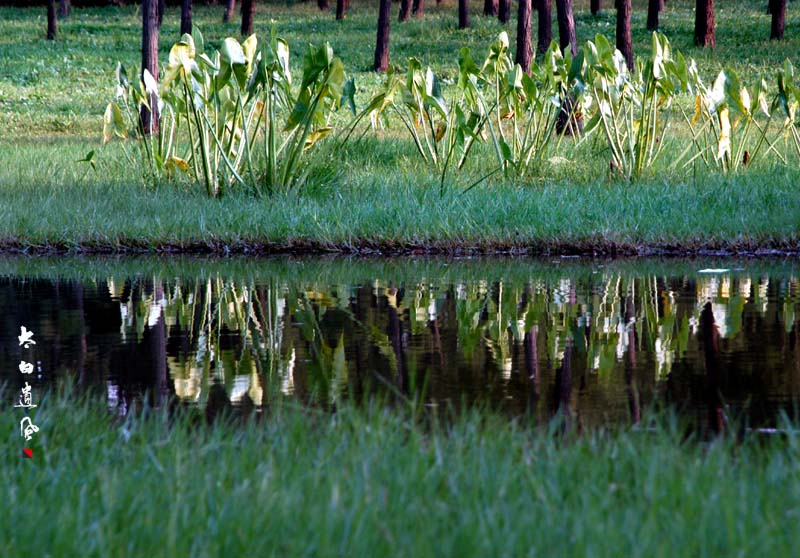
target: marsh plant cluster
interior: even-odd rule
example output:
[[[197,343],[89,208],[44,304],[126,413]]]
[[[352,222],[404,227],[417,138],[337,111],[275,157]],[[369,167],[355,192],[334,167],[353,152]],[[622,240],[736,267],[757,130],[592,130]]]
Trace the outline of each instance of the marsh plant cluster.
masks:
[[[185,175],[192,181],[203,184],[208,195],[217,198],[233,187],[263,195],[300,189],[320,175],[317,170],[343,154],[342,147],[397,123],[410,138],[421,163],[430,167],[442,189],[454,182],[470,188],[496,173],[510,180],[543,171],[541,164],[571,156],[582,143],[607,157],[596,157],[615,180],[631,180],[651,173],[667,145],[684,133],[687,147],[671,158],[667,168],[676,173],[704,168],[710,172],[726,173],[744,170],[759,159],[788,166],[800,159],[800,87],[795,83],[794,68],[788,60],[775,74],[775,88],[762,78],[747,86],[732,69],[723,70],[708,84],[701,79],[696,63],[671,48],[667,37],[653,32],[651,53],[628,68],[624,56],[600,34],[572,55],[553,44],[527,74],[511,59],[507,34],[501,33],[480,65],[466,47],[459,50],[457,78],[446,83],[416,58],[409,58],[406,68],[390,67],[382,84],[360,111],[356,107],[356,86],[329,45],[307,47],[299,83],[291,76],[289,44],[273,32],[268,40],[225,38],[218,50],[206,50],[202,34],[196,29],[192,35],[185,34],[171,49],[160,83],[145,70],[141,80],[131,81],[121,64],[117,70],[118,95],[107,107],[104,118],[104,140],[136,138],[135,147],[124,151],[146,184]],[[487,172],[462,172],[470,158],[479,156],[494,159]],[[140,111],[159,111],[160,126],[144,129]],[[347,123],[334,114],[344,106],[352,113]],[[489,147],[475,156],[478,143]],[[563,149],[566,137],[573,150]]]

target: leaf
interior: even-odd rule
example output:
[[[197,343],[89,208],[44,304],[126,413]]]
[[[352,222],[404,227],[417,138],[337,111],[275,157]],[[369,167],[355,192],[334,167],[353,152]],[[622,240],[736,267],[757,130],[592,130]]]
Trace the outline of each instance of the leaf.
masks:
[[[356,114],[355,97],[354,99],[356,87],[354,79],[350,78],[344,82],[342,90],[342,94],[340,102],[340,105],[346,105],[354,116]]]
[[[719,120],[720,128],[716,158],[718,161],[723,159],[726,155],[730,158],[731,148],[730,137],[731,127],[729,114],[729,110],[727,107],[723,107],[719,112]]]
[[[95,162],[96,150],[92,150],[87,153],[85,157],[76,161],[78,163],[86,163],[90,165],[92,169],[96,171],[96,160]]]
[[[229,37],[224,40],[220,50],[220,57],[222,62],[226,65],[232,67],[236,65],[246,65],[247,62],[243,48],[237,40]]]
[[[119,61],[116,70],[116,76],[118,85],[127,91],[129,87],[129,81],[126,70],[122,64]]]
[[[127,130],[125,126],[124,119],[120,107],[114,102],[109,103],[104,114],[103,139],[104,144],[108,143],[115,136],[124,139],[128,137]]]
[[[143,71],[142,78],[144,84],[145,92],[149,95],[153,95],[158,96],[158,85],[156,80],[146,67]]]

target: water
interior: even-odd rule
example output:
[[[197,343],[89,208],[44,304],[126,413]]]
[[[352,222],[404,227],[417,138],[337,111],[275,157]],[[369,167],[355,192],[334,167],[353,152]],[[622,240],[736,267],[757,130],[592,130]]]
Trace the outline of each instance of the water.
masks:
[[[379,394],[387,404],[417,398],[430,407],[479,405],[542,422],[557,414],[583,427],[638,421],[651,407],[669,404],[698,423],[718,429],[733,419],[755,426],[772,426],[781,411],[793,416],[800,396],[799,287],[797,262],[782,260],[655,260],[609,261],[568,259],[380,260],[212,260],[170,259],[96,260],[7,258],[0,260],[0,382],[8,383],[8,407],[28,380],[36,397],[60,379],[71,377],[78,388],[98,393],[112,413],[123,414],[141,403],[194,405],[211,415],[226,407],[258,411],[283,398],[331,410],[346,399],[362,402]],[[36,345],[25,351],[16,342],[22,325],[35,333]],[[17,367],[22,359],[35,363],[34,373],[24,377]]]

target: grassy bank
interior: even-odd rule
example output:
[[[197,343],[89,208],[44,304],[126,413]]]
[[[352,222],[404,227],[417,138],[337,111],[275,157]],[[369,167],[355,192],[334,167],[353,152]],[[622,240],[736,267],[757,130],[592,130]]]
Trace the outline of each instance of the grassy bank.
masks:
[[[769,441],[719,439],[708,444],[685,439],[666,422],[651,433],[629,430],[588,433],[568,440],[494,416],[472,411],[450,423],[424,427],[401,411],[341,409],[335,416],[281,405],[256,422],[205,425],[188,415],[168,420],[159,411],[114,422],[99,405],[73,397],[47,396],[34,415],[40,430],[34,442],[34,460],[21,460],[16,412],[1,415],[4,480],[0,492],[10,512],[0,526],[0,550],[5,555],[141,556],[146,555],[440,556],[533,555],[608,556],[797,556],[800,546],[795,527],[800,506],[800,441],[796,435]]]
[[[178,181],[145,190],[138,171],[127,164],[119,142],[100,148],[103,110],[114,94],[114,67],[119,60],[131,68],[138,66],[140,16],[134,7],[78,10],[61,24],[58,42],[44,41],[42,9],[0,9],[0,57],[17,61],[0,69],[0,250],[30,252],[157,252],[270,253],[283,252],[414,253],[465,253],[488,252],[620,254],[721,252],[800,251],[800,171],[794,158],[784,167],[765,157],[744,171],[723,176],[698,168],[670,168],[687,141],[686,133],[676,133],[658,166],[629,184],[608,172],[610,153],[590,141],[577,146],[568,138],[559,153],[521,179],[504,180],[496,175],[465,194],[464,188],[496,165],[489,144],[476,147],[477,155],[440,195],[437,174],[420,162],[409,139],[400,135],[400,124],[351,144],[320,167],[301,194],[284,194],[261,200],[236,191],[220,200],[206,200],[199,185]],[[718,49],[708,51],[692,48],[692,2],[673,2],[662,15],[662,31],[711,78],[721,67],[730,66],[750,80],[762,74],[772,82],[777,65],[797,52],[798,37],[791,33],[780,43],[767,41],[769,20],[761,6],[736,1],[718,8]],[[259,5],[256,30],[263,37],[270,19],[293,47],[293,69],[298,76],[305,42],[329,40],[357,84],[361,107],[382,78],[369,71],[376,7],[356,4],[343,23],[307,4],[292,5]],[[397,63],[416,55],[445,79],[454,79],[456,51],[468,45],[479,60],[502,27],[495,19],[475,15],[471,30],[457,31],[454,5],[427,6],[425,18],[392,27],[392,60]],[[613,34],[614,9],[591,17],[587,2],[575,3],[579,43],[598,33]],[[237,33],[237,26],[221,24],[221,8],[195,7],[195,20],[210,44]],[[644,54],[650,47],[642,2],[638,2],[633,21],[635,50]],[[177,9],[168,11],[161,36],[161,60],[177,37]],[[78,160],[96,149],[96,171]],[[789,10],[787,30],[798,16]],[[513,42],[515,25],[508,28]]]
[[[237,193],[218,200],[209,200],[199,191],[187,191],[169,184],[149,191],[132,181],[121,163],[105,163],[99,172],[82,177],[86,170],[69,165],[83,154],[73,145],[58,145],[58,152],[44,168],[35,162],[52,147],[2,147],[5,177],[0,193],[0,247],[7,251],[165,251],[243,253],[315,251],[399,253],[410,252],[468,253],[512,250],[530,253],[644,253],[670,251],[688,253],[709,250],[747,251],[769,249],[800,250],[800,172],[778,169],[731,177],[712,176],[675,182],[655,179],[628,184],[609,184],[605,180],[574,182],[548,181],[533,185],[485,184],[465,193],[453,188],[440,197],[436,182],[411,166],[392,172],[388,164],[377,160],[346,168],[347,185],[261,199]],[[364,167],[379,170],[366,175]]]

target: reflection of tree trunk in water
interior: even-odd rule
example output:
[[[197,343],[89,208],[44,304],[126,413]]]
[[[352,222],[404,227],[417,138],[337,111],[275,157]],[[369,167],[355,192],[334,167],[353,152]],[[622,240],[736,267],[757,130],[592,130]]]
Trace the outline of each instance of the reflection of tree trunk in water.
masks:
[[[706,302],[700,316],[700,332],[704,348],[704,355],[707,379],[706,394],[710,425],[715,432],[723,432],[725,422],[721,394],[721,369],[718,344],[719,332],[715,322],[711,302]]]
[[[402,343],[403,327],[396,305],[388,304],[388,327],[387,332],[395,357],[397,369],[395,371],[395,381],[401,393],[408,394],[409,387],[408,374]],[[393,289],[393,295],[397,297],[397,290]]]
[[[556,375],[557,416],[561,417],[564,422],[564,428],[567,429],[570,425],[571,412],[570,407],[570,403],[572,387],[572,357],[573,341],[571,337],[567,337],[564,352],[564,354],[561,365]]]
[[[631,294],[625,298],[625,323],[627,331],[628,345],[625,363],[625,379],[631,416],[633,424],[638,424],[641,419],[640,397],[636,381],[635,371],[636,365],[636,335],[635,324],[634,287],[631,285]]]
[[[87,344],[85,326],[84,303],[84,293],[82,283],[76,282],[74,286],[74,296],[79,323],[80,346],[76,366],[76,371],[78,375],[78,382],[80,386],[85,386],[85,365],[87,350]]]
[[[161,308],[157,322],[150,329],[151,351],[153,367],[155,379],[156,401],[156,406],[161,407],[166,404],[169,392],[167,374],[166,335],[165,321],[163,308]],[[153,293],[153,304],[158,304],[160,307],[160,301],[163,297],[163,287],[161,281],[159,280],[155,282]]]
[[[534,325],[524,336],[524,353],[526,370],[530,383],[530,388],[528,406],[528,412],[532,414],[536,418],[536,410],[540,395],[540,381],[539,377],[537,340],[538,334],[538,326]]]

